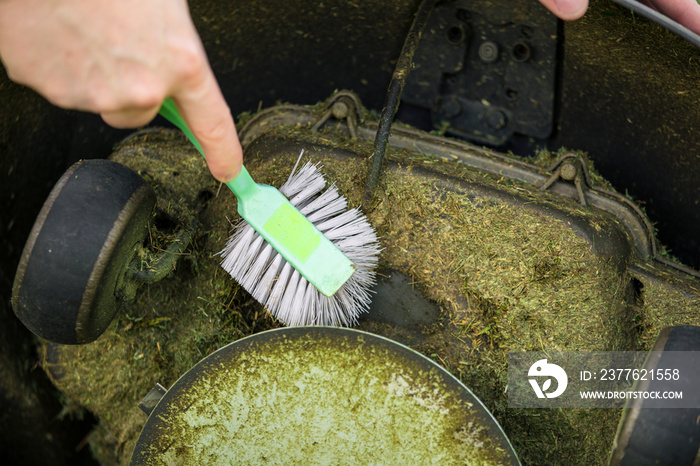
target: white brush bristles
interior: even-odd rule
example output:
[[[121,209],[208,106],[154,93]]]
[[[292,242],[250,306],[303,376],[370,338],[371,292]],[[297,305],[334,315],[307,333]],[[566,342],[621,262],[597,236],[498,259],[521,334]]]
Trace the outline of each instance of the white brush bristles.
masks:
[[[370,289],[375,283],[375,274],[380,248],[376,233],[364,215],[357,209],[346,210],[348,201],[332,185],[324,191],[326,183],[317,165],[307,162],[299,171],[293,171],[286,183],[279,189],[299,211],[303,214],[357,266],[357,270],[333,297],[326,297],[310,284],[268,244],[263,239],[252,227],[242,220],[235,226],[234,231],[225,248],[219,253],[223,258],[221,266],[277,319],[288,326],[315,325],[350,326],[356,324],[360,314],[368,309],[370,302]]]

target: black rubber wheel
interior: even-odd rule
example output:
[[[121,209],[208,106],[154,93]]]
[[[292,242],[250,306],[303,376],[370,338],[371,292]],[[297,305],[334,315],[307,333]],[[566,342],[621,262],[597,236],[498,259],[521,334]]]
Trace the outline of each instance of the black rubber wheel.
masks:
[[[651,404],[650,400],[633,400],[626,408],[619,426],[614,448],[609,465],[639,466],[654,465],[695,465],[700,459],[700,404],[695,408],[657,408],[645,406]],[[665,352],[700,352],[700,326],[678,326],[665,328],[660,334],[652,351],[662,352],[660,357],[648,357],[644,369],[651,370],[670,366],[663,361]],[[684,398],[693,397],[698,398],[698,367],[681,368],[681,373],[686,372],[690,375],[682,384],[659,381],[653,381],[646,387],[641,388],[650,390],[682,390]],[[679,361],[676,356],[673,361]]]
[[[68,169],[53,188],[34,225],[24,249],[14,281],[12,301],[15,314],[33,333],[49,341],[66,344],[80,344],[92,342],[103,333],[120,307],[120,293],[127,267],[144,240],[156,197],[150,185],[139,175],[123,165],[106,160],[85,160],[77,163]]]

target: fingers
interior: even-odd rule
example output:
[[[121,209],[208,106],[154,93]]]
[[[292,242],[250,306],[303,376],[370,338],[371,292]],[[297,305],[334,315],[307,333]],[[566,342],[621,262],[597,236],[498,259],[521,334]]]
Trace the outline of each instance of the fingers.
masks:
[[[222,181],[230,181],[241,171],[242,151],[233,119],[206,57],[206,53],[192,21],[186,0],[168,2],[143,0],[91,2],[80,0],[53,2],[38,0],[0,1],[0,44],[2,65],[8,68],[11,77],[32,86],[54,103],[64,107],[99,113],[108,125],[120,128],[132,128],[148,124],[157,113],[164,98],[171,96],[202,147],[213,176]]]
[[[667,16],[697,34],[700,34],[700,5],[694,0],[649,0],[642,2],[645,4]]]
[[[230,110],[223,96],[213,73],[205,57],[205,64],[201,67],[199,72],[189,79],[189,83],[180,88],[172,97],[182,116],[202,148],[209,168],[213,176],[220,181],[227,182],[235,178],[241,170],[242,162],[242,149]]]
[[[558,17],[564,20],[573,20],[578,19],[584,15],[588,7],[589,0],[540,0],[540,2]]]
[[[102,119],[109,125],[116,128],[133,128],[143,126],[151,122],[155,117],[159,111],[160,105],[147,108],[133,108],[114,111],[102,112],[101,115]]]

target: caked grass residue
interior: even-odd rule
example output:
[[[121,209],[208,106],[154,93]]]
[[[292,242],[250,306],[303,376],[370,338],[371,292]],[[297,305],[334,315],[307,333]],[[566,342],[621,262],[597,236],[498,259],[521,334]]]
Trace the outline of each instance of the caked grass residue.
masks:
[[[480,189],[489,182],[499,187],[499,178],[472,172],[461,167],[403,151],[392,151],[390,157],[397,165],[385,171],[375,208],[368,217],[382,238],[381,267],[399,271],[411,277],[424,295],[440,305],[443,314],[437,324],[421,329],[428,337],[414,348],[435,359],[472,388],[507,429],[518,434],[512,439],[523,462],[557,458],[564,452],[582,464],[604,463],[613,438],[620,411],[593,412],[584,410],[540,411],[508,410],[506,394],[506,355],[508,350],[617,350],[634,349],[624,322],[621,298],[627,279],[608,258],[597,257],[591,250],[591,245],[563,222],[540,211],[536,206],[556,203],[549,195],[516,183],[500,180],[504,192],[521,195],[520,202],[485,195]],[[353,206],[360,202],[366,167],[364,162],[322,158],[323,147],[304,147],[313,159],[321,162],[329,179],[335,181]],[[266,159],[256,175],[266,182],[278,183],[294,161],[293,154],[283,159]],[[434,171],[458,174],[474,183],[475,191],[455,189],[451,183],[422,173],[412,164],[428,166]],[[359,328],[389,335],[401,334],[399,329],[369,321]],[[294,138],[303,136],[317,144],[327,144],[328,137],[311,135],[298,128],[292,130]],[[606,225],[602,214],[589,209],[585,212],[591,222]],[[563,201],[564,208],[580,216],[580,205]],[[284,146],[282,141],[269,144]],[[555,428],[545,427],[554,421]]]
[[[665,321],[654,320],[640,303],[635,278],[624,269],[629,258],[594,255],[592,243],[575,233],[564,219],[556,219],[545,211],[555,206],[575,218],[583,219],[600,235],[620,225],[604,213],[503,178],[475,172],[458,165],[399,150],[390,150],[390,158],[397,166],[386,169],[370,219],[383,240],[382,267],[400,271],[410,276],[423,294],[441,305],[443,315],[435,325],[422,328],[426,338],[414,348],[435,359],[472,388],[502,423],[525,463],[559,462],[562,457],[575,464],[606,464],[620,410],[507,410],[506,389],[506,355],[508,350],[648,350],[663,326],[697,322],[698,303],[687,300],[676,311],[665,310]],[[342,150],[348,146],[363,157],[372,154],[370,145],[300,128],[277,129],[277,136],[259,147],[253,145],[265,162],[253,165],[262,181],[280,184],[293,163],[296,138],[310,142],[303,146],[312,159],[320,161],[329,180],[335,181],[353,206],[359,205],[368,162],[355,159],[342,161]],[[417,166],[472,182],[473,192],[461,191],[442,179],[424,175]],[[403,331],[400,327],[368,321],[359,327],[401,339]],[[518,202],[495,196],[479,195],[479,188],[487,185],[519,198]],[[290,152],[285,158],[265,158],[265,149],[272,147]],[[662,284],[656,289],[648,289],[663,303]],[[322,154],[331,150],[341,151],[331,159],[324,159]]]
[[[217,201],[217,196],[231,198],[228,189],[219,191],[218,185],[208,172],[202,158],[179,133],[171,131],[146,131],[118,146],[111,159],[125,164],[141,174],[155,189],[158,199],[153,225],[149,229],[147,242],[151,245],[141,253],[141,266],[147,267],[156,255],[172,241],[178,230],[187,224],[191,215],[198,215],[201,224],[194,239],[170,276],[154,284],[141,286],[134,302],[125,306],[102,337],[89,345],[67,346],[44,344],[45,368],[67,399],[95,413],[100,418],[100,424],[91,437],[90,444],[97,459],[103,465],[128,464],[132,449],[147,417],[136,405],[157,382],[168,387],[197,362],[215,350],[248,334],[278,326],[249,295],[241,290],[218,265],[219,259],[215,255],[224,245],[229,233],[229,220],[235,217],[235,208],[212,219],[204,207]]]
[[[507,443],[488,434],[492,427],[472,400],[464,395],[461,387],[428,361],[410,354],[383,339],[368,334],[348,333],[326,329],[319,334],[302,328],[277,330],[258,340],[243,340],[212,355],[194,376],[182,380],[174,393],[178,395],[150,421],[150,427],[160,435],[154,442],[140,444],[135,457],[139,464],[257,464],[263,462],[274,464],[382,464],[389,461],[393,464],[461,464],[486,465],[507,463]]]
[[[635,324],[639,330],[640,345],[645,349],[651,349],[656,337],[663,328],[678,325],[700,325],[700,279],[689,276],[682,276],[664,267],[657,266],[652,268],[649,264],[640,264],[633,269],[634,283],[633,305],[639,310],[635,319]]]
[[[617,228],[617,223],[602,212],[516,182],[404,150],[389,149],[387,165],[368,218],[380,235],[383,249],[379,268],[399,271],[411,278],[420,292],[439,306],[441,314],[435,323],[410,329],[370,320],[362,322],[359,328],[401,340],[406,331],[421,334],[412,347],[447,368],[476,394],[500,422],[524,464],[606,464],[620,414],[620,410],[507,409],[507,352],[513,350],[647,350],[663,326],[698,322],[698,301],[669,288],[669,282],[626,271],[627,259],[596,254],[592,233]],[[157,381],[167,387],[206,355],[234,340],[279,325],[220,269],[216,255],[226,242],[236,210],[235,198],[211,179],[200,156],[175,132],[152,132],[135,137],[118,148],[113,158],[139,171],[155,186],[159,199],[155,225],[150,232],[150,240],[161,249],[184,222],[185,211],[199,211],[200,230],[169,278],[141,289],[136,300],[121,313],[102,338],[89,345],[73,347],[46,346],[44,365],[66,398],[92,411],[101,421],[90,443],[102,464],[126,464],[146,416],[135,406]],[[278,186],[287,178],[302,147],[306,150],[304,160],[318,161],[328,182],[334,182],[352,207],[360,204],[372,143],[348,140],[329,132],[315,132],[292,126],[279,129],[253,143],[247,150],[247,166],[256,181]],[[578,234],[569,224],[570,218],[591,225],[587,234]],[[671,298],[677,307],[663,306]],[[151,258],[144,254],[144,267]]]

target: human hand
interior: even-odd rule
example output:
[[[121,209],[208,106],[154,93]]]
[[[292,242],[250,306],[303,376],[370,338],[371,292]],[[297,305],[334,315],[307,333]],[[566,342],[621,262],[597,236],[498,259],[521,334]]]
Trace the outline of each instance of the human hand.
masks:
[[[644,4],[656,10],[692,31],[700,35],[700,4],[695,0],[639,0]]]
[[[695,0],[640,0],[640,2],[653,9],[658,11],[668,17],[697,34],[700,34],[700,4]],[[540,2],[559,18],[566,20],[572,20],[580,18],[586,11],[588,6],[589,0],[540,0]]]
[[[11,79],[34,89],[54,104],[66,108],[99,113],[107,124],[119,128],[131,128],[145,125],[153,119],[165,97],[172,97],[184,118],[203,148],[210,171],[220,181],[230,181],[240,172],[242,161],[242,150],[231,114],[208,62],[205,51],[190,16],[186,0],[0,0],[0,57]]]
[[[540,0],[540,2],[558,17],[564,20],[573,20],[581,18],[588,8],[589,0]]]

